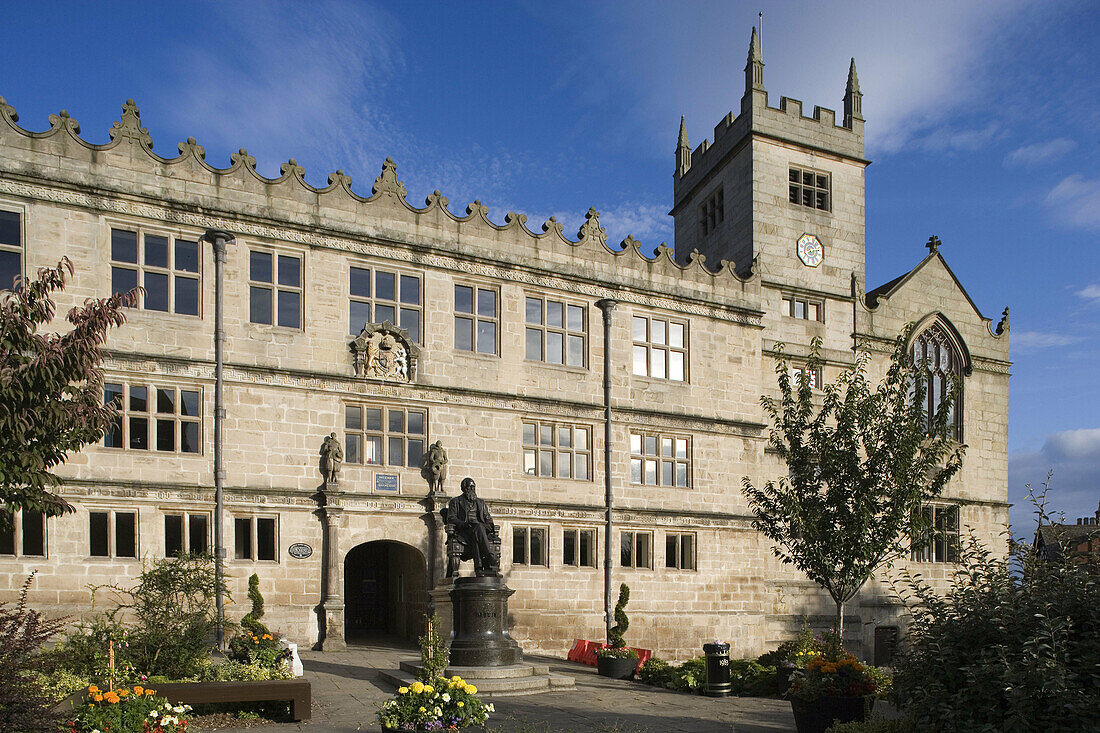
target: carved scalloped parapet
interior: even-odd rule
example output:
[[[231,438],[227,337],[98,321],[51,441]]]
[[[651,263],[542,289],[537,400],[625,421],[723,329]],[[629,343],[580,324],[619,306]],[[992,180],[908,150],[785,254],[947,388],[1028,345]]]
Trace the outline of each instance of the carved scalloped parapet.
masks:
[[[662,244],[648,258],[639,242],[628,236],[622,250],[607,247],[607,233],[599,220],[599,213],[593,208],[589,209],[574,241],[564,234],[563,225],[552,215],[541,227],[541,234],[528,229],[526,215],[516,212],[507,212],[502,226],[490,221],[488,207],[476,200],[466,208],[466,216],[457,215],[449,210],[449,201],[437,190],[425,198],[425,208],[417,208],[406,200],[406,186],[398,179],[394,159],[387,157],[372,187],[372,195],[367,197],[352,191],[352,178],[340,169],[328,176],[328,187],[314,187],[305,181],[303,168],[292,159],[281,166],[281,176],[269,179],[256,171],[257,161],[244,147],[230,156],[231,164],[225,168],[214,167],[205,160],[205,149],[192,138],[178,144],[179,157],[165,159],[152,151],[152,139],[147,129],[141,125],[140,112],[133,100],[126,100],[120,120],[112,124],[109,142],[102,144],[91,143],[79,137],[80,127],[66,111],[50,116],[50,129],[39,132],[26,130],[17,124],[18,117],[14,108],[0,97],[0,119],[22,137],[40,140],[49,139],[63,131],[81,146],[92,151],[111,150],[126,141],[137,141],[153,163],[171,165],[192,159],[212,177],[233,175],[246,168],[251,179],[272,188],[284,185],[297,186],[316,195],[330,193],[348,198],[353,205],[363,205],[369,215],[369,207],[385,194],[397,205],[393,211],[381,215],[403,217],[402,209],[413,218],[437,209],[444,215],[442,237],[452,230],[476,237],[495,237],[494,232],[506,232],[516,245],[560,244],[575,248],[585,245],[600,244],[584,253],[596,262],[608,256],[621,257],[629,250],[646,266],[664,268],[667,275],[689,278],[709,288],[716,276],[729,274],[743,283],[749,278],[739,275],[726,263],[715,273],[706,268],[701,257],[693,257],[686,263],[677,262],[671,249]],[[433,230],[426,233],[428,240],[441,235]],[[286,196],[295,196],[292,191],[283,188]]]
[[[380,324],[374,323],[365,324],[360,334],[349,345],[352,355],[353,374],[359,378],[410,383],[415,381],[420,350],[410,337],[409,332],[396,326],[388,320]]]
[[[396,165],[391,157],[387,157],[382,166],[382,173],[376,178],[372,187],[372,193],[376,196],[384,193],[392,195],[404,200],[407,194],[404,183],[398,180],[396,172]]]
[[[152,150],[153,144],[152,138],[148,130],[141,125],[139,109],[133,99],[127,99],[123,107],[121,119],[114,122],[108,134],[111,140],[129,139],[144,145]]]

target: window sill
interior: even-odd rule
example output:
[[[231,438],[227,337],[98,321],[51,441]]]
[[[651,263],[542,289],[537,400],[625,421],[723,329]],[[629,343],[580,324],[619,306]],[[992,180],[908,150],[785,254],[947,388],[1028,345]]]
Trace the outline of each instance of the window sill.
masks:
[[[472,350],[453,348],[453,352],[458,355],[483,359],[500,360],[500,353],[490,353],[480,352]]]
[[[632,372],[631,375],[633,379],[637,379],[647,383],[666,385],[677,385],[686,387],[690,387],[690,380],[677,380],[669,378],[661,378],[637,374]]]
[[[576,374],[588,374],[591,370],[587,367],[580,367],[553,363],[525,358],[523,362],[527,365],[535,365]]]
[[[584,479],[567,477],[543,476],[521,472],[518,476],[523,478],[525,480],[530,480],[534,479],[547,480],[568,481],[576,483],[581,483],[590,484],[595,483],[596,479],[592,478]]]

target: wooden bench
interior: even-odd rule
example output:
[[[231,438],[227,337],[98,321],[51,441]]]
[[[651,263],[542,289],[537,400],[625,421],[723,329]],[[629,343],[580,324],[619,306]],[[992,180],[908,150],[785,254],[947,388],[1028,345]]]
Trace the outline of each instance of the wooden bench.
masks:
[[[166,698],[174,704],[223,703],[271,701],[289,701],[291,718],[295,721],[309,720],[311,716],[311,683],[304,679],[285,680],[213,682],[178,683],[163,683],[150,685],[157,696]]]

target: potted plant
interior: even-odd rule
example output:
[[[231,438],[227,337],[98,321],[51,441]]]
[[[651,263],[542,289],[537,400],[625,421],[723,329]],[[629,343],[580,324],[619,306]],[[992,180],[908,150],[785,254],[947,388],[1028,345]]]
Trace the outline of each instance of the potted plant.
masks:
[[[596,652],[598,674],[615,679],[629,679],[633,677],[638,663],[638,655],[636,651],[627,647],[623,637],[630,624],[624,608],[629,600],[629,588],[624,582],[620,587],[618,599],[614,613],[615,625],[608,630],[608,644]]]
[[[855,657],[844,650],[835,632],[827,636],[824,651],[810,660],[805,669],[795,671],[786,695],[790,699],[798,733],[823,733],[836,722],[863,721],[874,704],[875,680]]]

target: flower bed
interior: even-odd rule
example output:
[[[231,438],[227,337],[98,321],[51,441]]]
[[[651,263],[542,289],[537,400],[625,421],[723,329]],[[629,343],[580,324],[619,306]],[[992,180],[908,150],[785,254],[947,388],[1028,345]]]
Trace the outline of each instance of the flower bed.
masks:
[[[465,727],[483,725],[494,710],[493,704],[485,703],[476,697],[477,689],[456,675],[450,678],[436,678],[427,684],[417,681],[406,687],[399,688],[395,697],[382,705],[377,714],[380,725],[385,731],[432,731],[455,730]]]
[[[104,691],[92,684],[88,689],[86,702],[75,709],[73,719],[68,722],[69,733],[184,733],[188,724],[184,716],[192,709],[186,705],[174,706],[164,698],[158,697],[153,689],[147,689],[140,686],[125,687]]]

